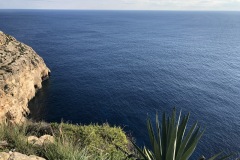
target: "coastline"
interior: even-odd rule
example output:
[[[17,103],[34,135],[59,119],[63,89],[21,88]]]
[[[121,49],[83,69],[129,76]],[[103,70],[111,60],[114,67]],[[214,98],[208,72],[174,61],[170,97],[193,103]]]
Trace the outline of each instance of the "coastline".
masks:
[[[16,40],[15,38],[0,31],[0,54],[1,52],[0,61],[0,111],[0,121],[9,121],[12,123],[20,123],[25,121],[25,115],[29,113],[28,102],[34,97],[36,93],[42,86],[42,81],[43,81],[49,78],[50,71],[44,62],[44,60],[30,47]]]
[[[30,47],[16,40],[15,38],[0,31],[0,114],[0,160],[6,160],[10,159],[15,160],[23,160],[27,159],[32,160],[51,160],[60,159],[64,160],[79,159],[85,157],[85,159],[110,159],[108,158],[121,159],[126,158],[131,151],[132,146],[127,135],[125,133],[120,127],[110,126],[106,124],[75,125],[67,123],[57,123],[35,122],[26,118],[26,116],[29,112],[28,103],[42,87],[42,82],[50,77],[50,71],[43,59]]]

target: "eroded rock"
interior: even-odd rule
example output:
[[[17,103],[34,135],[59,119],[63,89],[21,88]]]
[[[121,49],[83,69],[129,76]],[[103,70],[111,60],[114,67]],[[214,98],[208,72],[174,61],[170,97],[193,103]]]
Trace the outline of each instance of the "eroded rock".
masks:
[[[44,144],[54,143],[54,137],[50,135],[44,135],[39,138],[35,136],[29,136],[27,139],[28,143],[30,143],[34,145],[37,145],[42,146]]]
[[[22,154],[18,152],[8,152],[10,153],[4,152],[0,152],[0,160],[47,160],[45,159],[44,158],[33,155],[28,156],[24,154]]]
[[[9,145],[7,141],[0,141],[0,149],[7,147]]]
[[[28,103],[35,95],[36,91],[42,87],[42,81],[48,77],[50,72],[48,68],[45,64],[42,58],[30,47],[18,41],[14,37],[7,35],[0,31],[0,121],[7,120],[14,123],[19,123],[25,121],[25,116],[29,111],[28,107]]]

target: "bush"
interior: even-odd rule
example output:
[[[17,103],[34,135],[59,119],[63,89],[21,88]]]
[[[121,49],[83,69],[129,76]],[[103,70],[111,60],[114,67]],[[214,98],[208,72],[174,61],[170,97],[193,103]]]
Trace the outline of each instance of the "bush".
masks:
[[[41,122],[40,123],[36,123],[28,121],[22,125],[18,125],[4,124],[0,125],[0,141],[7,141],[9,145],[2,148],[0,147],[0,151],[8,151],[12,150],[28,155],[36,155],[45,158],[49,160],[93,160],[122,159],[126,159],[127,155],[125,153],[129,153],[129,142],[126,135],[120,127],[111,127],[107,124],[101,125],[94,124],[88,125],[75,125],[64,123],[59,124],[55,123],[50,124]],[[54,144],[45,144],[42,146],[36,146],[31,144],[27,142],[27,136],[34,135],[39,137],[45,134],[50,134],[54,136],[55,140]]]

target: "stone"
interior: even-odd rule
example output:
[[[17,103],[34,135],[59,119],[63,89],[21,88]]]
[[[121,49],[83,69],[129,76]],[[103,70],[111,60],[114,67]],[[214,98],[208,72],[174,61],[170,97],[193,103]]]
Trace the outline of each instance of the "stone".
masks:
[[[31,136],[27,137],[27,142],[31,144],[35,144],[38,140],[38,137],[34,136]]]
[[[8,142],[6,141],[0,141],[0,149],[4,148],[8,146]]]
[[[10,156],[10,154],[5,152],[0,152],[0,160],[8,160]]]
[[[0,122],[7,121],[18,124],[24,122],[26,118],[25,117],[29,112],[28,106],[28,102],[34,97],[37,90],[42,87],[42,81],[48,78],[50,73],[49,69],[44,62],[44,60],[30,47],[16,40],[15,38],[0,31]]]
[[[41,144],[54,143],[54,137],[50,135],[44,135],[40,137],[39,140],[40,141],[43,143]]]
[[[44,135],[39,138],[35,136],[31,136],[27,137],[27,139],[28,143],[32,143],[30,144],[41,146],[45,144],[54,143],[54,137],[50,135]]]
[[[10,153],[4,152],[0,152],[0,160],[47,160],[45,159],[44,158],[33,155],[27,156],[29,155],[22,154],[18,152],[8,152]]]

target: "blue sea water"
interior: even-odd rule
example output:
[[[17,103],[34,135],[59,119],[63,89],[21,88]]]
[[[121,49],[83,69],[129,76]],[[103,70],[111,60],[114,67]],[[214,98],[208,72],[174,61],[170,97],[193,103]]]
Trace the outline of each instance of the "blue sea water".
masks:
[[[44,82],[43,88],[30,103],[31,117],[38,120],[44,120],[50,122],[63,120],[82,124],[97,123],[101,124],[107,122],[112,125],[121,125],[127,133],[135,137],[140,145],[149,144],[146,128],[146,120],[148,114],[153,120],[157,110],[160,114],[165,111],[170,114],[173,107],[184,113],[191,112],[190,125],[197,120],[201,126],[206,127],[206,131],[193,158],[196,158],[203,154],[207,156],[222,151],[240,151],[240,23],[240,12],[194,12],[140,11],[61,11],[39,10],[0,10],[0,29],[32,47],[41,56],[52,71],[50,80]]]

